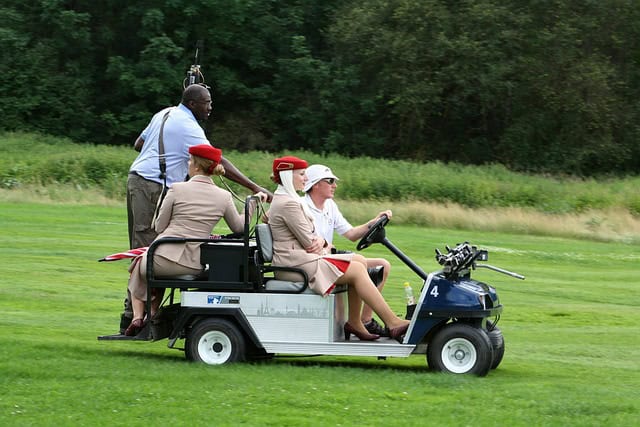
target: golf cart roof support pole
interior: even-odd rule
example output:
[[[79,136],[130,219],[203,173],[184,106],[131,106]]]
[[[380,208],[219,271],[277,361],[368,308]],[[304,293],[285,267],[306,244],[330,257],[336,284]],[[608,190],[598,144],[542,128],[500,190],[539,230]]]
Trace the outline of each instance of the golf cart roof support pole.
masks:
[[[417,265],[401,251],[395,246],[385,237],[381,243],[397,256],[399,258],[420,277],[423,281],[427,279],[428,275]]]

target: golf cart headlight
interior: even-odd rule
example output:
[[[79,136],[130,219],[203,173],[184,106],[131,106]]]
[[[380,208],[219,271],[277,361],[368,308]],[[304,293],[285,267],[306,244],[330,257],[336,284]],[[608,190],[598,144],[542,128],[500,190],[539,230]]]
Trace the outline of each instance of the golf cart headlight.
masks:
[[[478,294],[478,299],[483,309],[486,309],[486,299],[487,295],[485,294],[480,294],[479,296]]]

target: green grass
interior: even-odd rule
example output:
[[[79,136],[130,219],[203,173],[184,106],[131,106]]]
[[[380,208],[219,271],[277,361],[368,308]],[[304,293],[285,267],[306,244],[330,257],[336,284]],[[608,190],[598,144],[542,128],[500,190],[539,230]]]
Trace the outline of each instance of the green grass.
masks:
[[[636,245],[506,233],[469,231],[391,224],[387,229],[388,238],[426,271],[436,270],[433,248],[468,240],[491,250],[489,263],[526,275],[524,282],[487,270],[477,270],[473,276],[496,286],[505,308],[500,324],[506,343],[506,354],[500,367],[484,378],[429,373],[422,355],[380,361],[365,357],[278,358],[264,363],[213,367],[187,363],[182,352],[166,348],[166,340],[155,343],[98,342],[95,336],[116,332],[127,279],[126,262],[98,263],[100,257],[127,247],[126,214],[123,206],[0,202],[0,341],[0,425],[14,426],[41,425],[249,425],[282,426],[328,425],[389,426],[401,425],[538,426],[636,426],[640,409],[640,348],[637,343],[640,334],[638,281],[640,255]],[[363,252],[370,256],[386,256],[394,266],[384,294],[394,310],[403,312],[402,284],[406,279],[419,290],[419,279],[379,244]],[[350,248],[354,245],[338,238],[339,247]]]

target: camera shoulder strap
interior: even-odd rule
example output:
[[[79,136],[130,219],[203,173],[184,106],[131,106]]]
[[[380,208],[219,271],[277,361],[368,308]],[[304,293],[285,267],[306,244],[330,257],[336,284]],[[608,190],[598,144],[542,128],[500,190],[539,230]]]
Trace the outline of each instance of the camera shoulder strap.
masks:
[[[165,114],[162,120],[159,133],[158,142],[159,165],[160,173],[159,177],[163,180],[162,189],[157,201],[152,221],[151,227],[155,229],[155,222],[156,222],[160,207],[165,196],[167,192],[166,173],[166,159],[163,140],[164,126],[167,120],[172,109],[169,109]]]
[[[171,110],[167,111],[163,117],[160,128],[158,140],[159,165],[160,172],[160,176],[158,176],[164,180],[164,187],[166,187],[166,162],[164,146],[163,140],[164,126],[169,116]]]

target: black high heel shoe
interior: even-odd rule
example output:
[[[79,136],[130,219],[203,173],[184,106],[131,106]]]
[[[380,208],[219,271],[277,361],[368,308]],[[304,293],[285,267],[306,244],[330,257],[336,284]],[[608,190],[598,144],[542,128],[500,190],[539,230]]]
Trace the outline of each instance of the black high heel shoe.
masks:
[[[347,342],[350,338],[350,335],[353,334],[361,341],[371,341],[376,340],[381,337],[377,334],[363,333],[356,330],[347,322],[344,326],[345,339]]]

